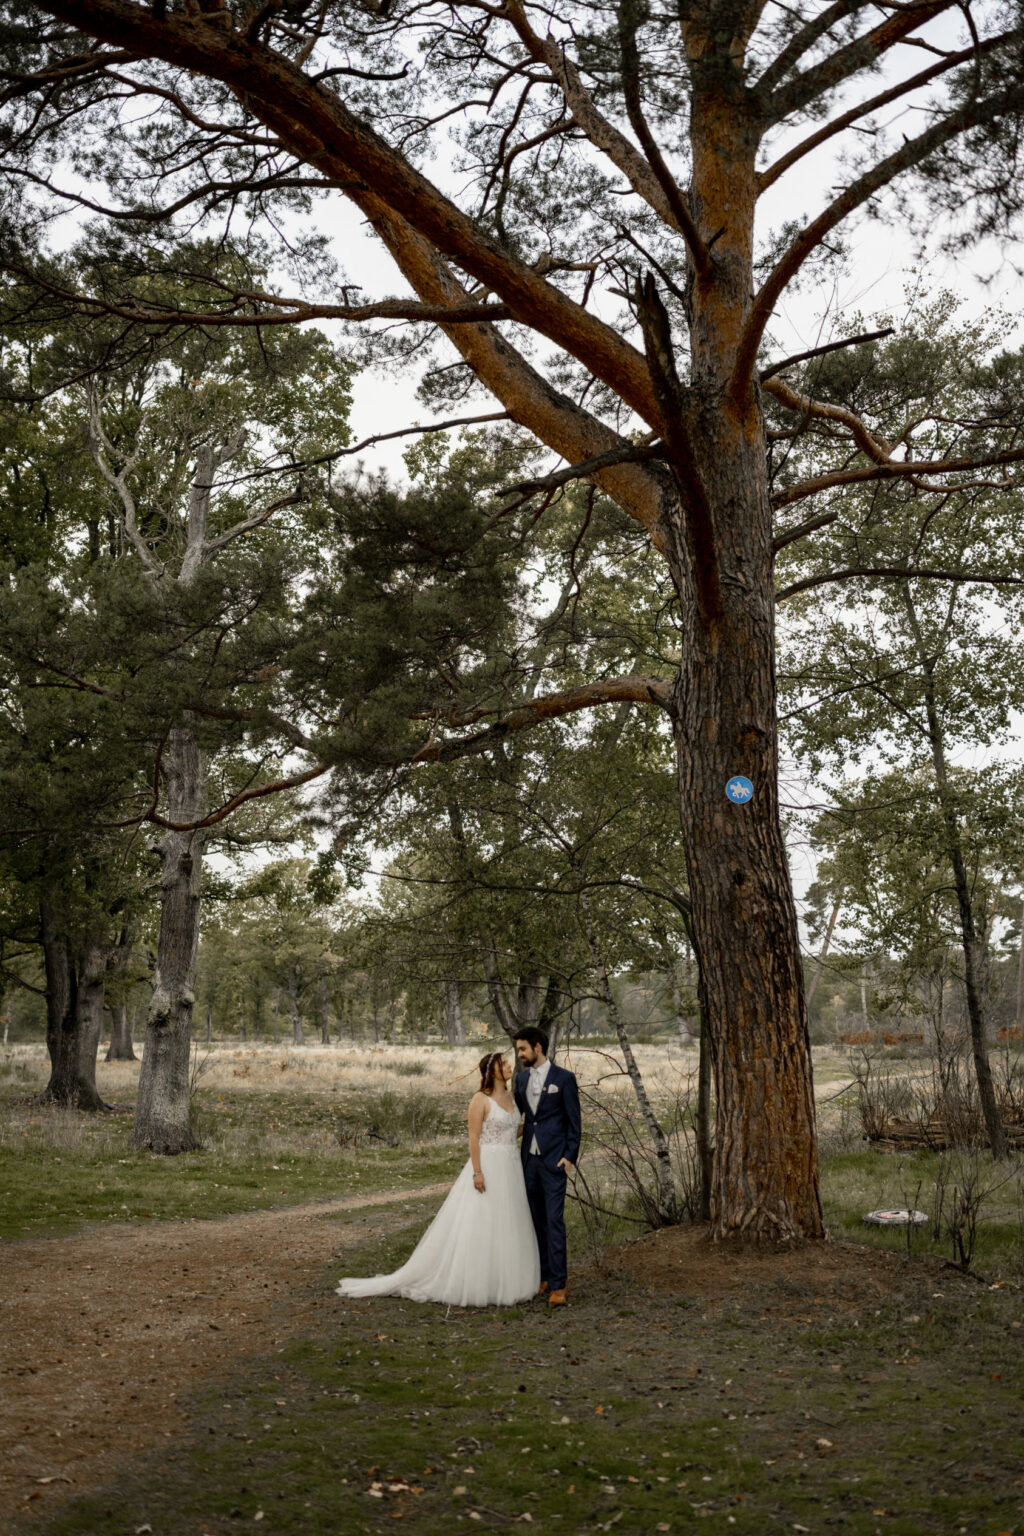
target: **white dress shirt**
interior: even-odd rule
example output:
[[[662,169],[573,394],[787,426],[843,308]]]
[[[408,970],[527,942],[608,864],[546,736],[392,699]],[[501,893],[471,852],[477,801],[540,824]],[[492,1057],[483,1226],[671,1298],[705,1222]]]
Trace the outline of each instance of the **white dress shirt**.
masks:
[[[532,1112],[535,1117],[539,1106],[543,1090],[548,1076],[551,1064],[550,1060],[545,1060],[542,1064],[529,1068],[529,1079],[526,1092],[527,1101]],[[531,1154],[538,1154],[540,1150],[535,1133],[529,1150]]]

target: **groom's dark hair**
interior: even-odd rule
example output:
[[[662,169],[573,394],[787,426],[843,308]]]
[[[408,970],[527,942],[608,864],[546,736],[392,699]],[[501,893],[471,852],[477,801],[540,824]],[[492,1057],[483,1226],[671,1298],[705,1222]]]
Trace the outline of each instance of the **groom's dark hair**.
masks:
[[[546,1057],[548,1052],[549,1042],[549,1036],[545,1031],[533,1026],[528,1026],[516,1031],[515,1041],[522,1040],[534,1047],[539,1046]]]

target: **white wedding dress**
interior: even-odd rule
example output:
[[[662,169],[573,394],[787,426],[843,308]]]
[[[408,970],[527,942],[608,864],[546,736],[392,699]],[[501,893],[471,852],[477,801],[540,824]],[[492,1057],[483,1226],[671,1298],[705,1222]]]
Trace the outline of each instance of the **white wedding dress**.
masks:
[[[540,1279],[537,1241],[528,1205],[517,1137],[519,1112],[504,1110],[491,1099],[480,1134],[480,1160],[485,1186],[483,1194],[474,1189],[472,1163],[467,1161],[436,1216],[406,1263],[394,1273],[364,1279],[344,1278],[336,1293],[349,1299],[394,1294],[417,1301],[446,1303],[457,1306],[511,1305],[535,1295]]]

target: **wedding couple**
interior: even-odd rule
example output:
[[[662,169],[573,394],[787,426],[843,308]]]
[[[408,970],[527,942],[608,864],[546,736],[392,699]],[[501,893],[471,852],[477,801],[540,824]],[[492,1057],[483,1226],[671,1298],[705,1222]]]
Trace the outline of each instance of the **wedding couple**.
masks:
[[[480,1060],[481,1085],[469,1104],[469,1157],[440,1210],[407,1262],[392,1274],[363,1279],[343,1278],[337,1294],[347,1297],[392,1295],[459,1306],[510,1305],[536,1295],[547,1295],[549,1305],[558,1307],[566,1303],[567,1268],[564,1211],[567,1177],[578,1156],[582,1132],[576,1076],[547,1060],[548,1037],[541,1029],[527,1027],[515,1039],[516,1054],[522,1067],[510,1094],[511,1068],[503,1052],[493,1052]]]

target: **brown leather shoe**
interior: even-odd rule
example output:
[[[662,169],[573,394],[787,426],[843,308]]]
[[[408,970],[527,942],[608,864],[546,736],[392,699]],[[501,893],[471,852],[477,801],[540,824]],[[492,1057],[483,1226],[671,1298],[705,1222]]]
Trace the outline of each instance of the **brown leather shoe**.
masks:
[[[567,1302],[567,1293],[565,1289],[558,1289],[550,1291],[548,1298],[548,1305],[552,1307],[566,1306]]]
[[[550,1289],[549,1283],[545,1281],[541,1281],[538,1289],[536,1293],[537,1298],[547,1295]]]

